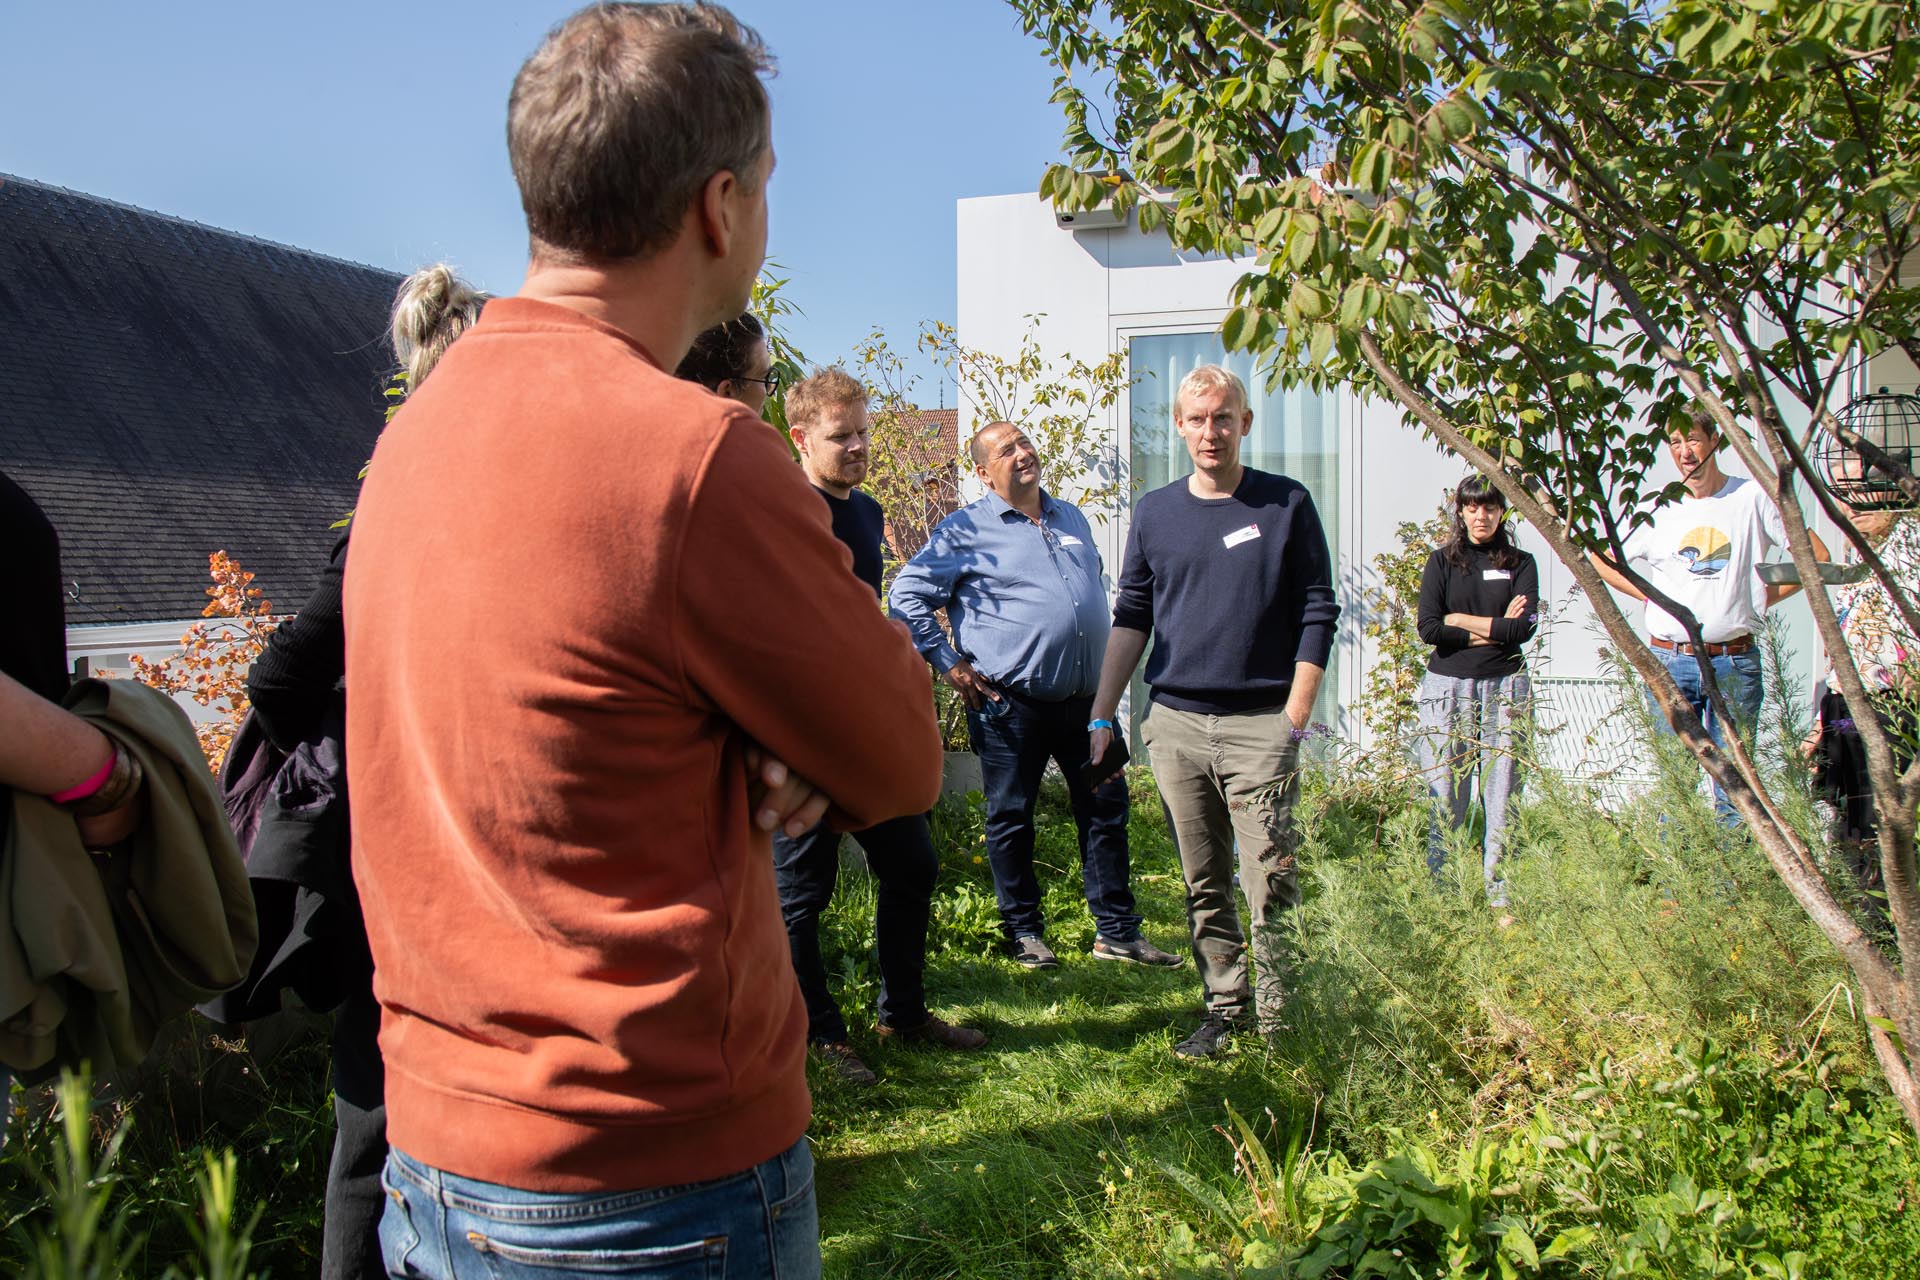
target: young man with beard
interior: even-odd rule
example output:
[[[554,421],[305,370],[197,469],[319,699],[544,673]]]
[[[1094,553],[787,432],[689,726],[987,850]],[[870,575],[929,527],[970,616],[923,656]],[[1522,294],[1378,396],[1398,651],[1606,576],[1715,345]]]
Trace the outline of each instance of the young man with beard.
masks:
[[[963,1051],[983,1047],[987,1037],[976,1029],[950,1024],[927,1010],[924,988],[926,938],[938,865],[925,814],[910,814],[853,833],[877,883],[875,936],[880,975],[878,1034],[881,1038]],[[819,371],[792,387],[784,400],[790,437],[809,481],[829,508],[834,535],[849,549],[852,572],[879,597],[882,591],[884,514],[878,502],[858,488],[869,468],[868,390],[838,367]],[[845,1020],[829,991],[819,944],[819,918],[832,899],[839,867],[840,832],[822,823],[797,836],[775,834],[774,864],[793,965],[807,1009],[810,1044],[849,1083],[872,1084],[877,1078],[852,1048]]]

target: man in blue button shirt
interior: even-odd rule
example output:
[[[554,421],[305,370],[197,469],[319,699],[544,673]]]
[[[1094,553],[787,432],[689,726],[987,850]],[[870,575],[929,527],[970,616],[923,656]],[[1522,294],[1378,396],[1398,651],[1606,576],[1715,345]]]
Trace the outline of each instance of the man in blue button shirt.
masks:
[[[1039,456],[1025,433],[1014,424],[996,421],[979,432],[968,447],[978,475],[990,492],[940,523],[923,549],[898,571],[889,596],[890,609],[909,627],[918,650],[967,703],[970,738],[980,760],[987,799],[986,838],[1003,925],[1012,958],[1028,969],[1054,969],[1059,961],[1047,943],[1033,863],[1035,804],[1047,761],[1056,760],[1066,779],[1078,831],[1085,895],[1098,929],[1094,957],[1176,968],[1182,961],[1144,940],[1129,881],[1128,799],[1124,777],[1087,787],[1089,717],[1110,625],[1100,559],[1089,523],[1079,509],[1041,489]],[[934,615],[946,609],[951,639]]]

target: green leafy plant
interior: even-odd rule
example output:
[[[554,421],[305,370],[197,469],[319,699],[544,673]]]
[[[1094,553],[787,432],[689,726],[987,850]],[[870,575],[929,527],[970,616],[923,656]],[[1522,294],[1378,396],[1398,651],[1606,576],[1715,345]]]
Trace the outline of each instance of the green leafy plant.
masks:
[[[1170,1241],[1170,1262],[1188,1275],[1405,1280],[1441,1275],[1477,1280],[1580,1274],[1615,1277],[1734,1276],[1762,1280],[1829,1274],[1850,1264],[1858,1246],[1848,1231],[1812,1231],[1809,1222],[1854,1219],[1854,1227],[1898,1223],[1919,1165],[1896,1107],[1830,1081],[1819,1063],[1780,1066],[1706,1042],[1674,1052],[1661,1078],[1638,1079],[1603,1060],[1572,1095],[1590,1119],[1544,1109],[1509,1136],[1469,1135],[1449,1159],[1429,1143],[1396,1135],[1390,1153],[1354,1170],[1335,1159],[1308,1164],[1309,1187],[1287,1193],[1312,1207],[1283,1219],[1271,1211],[1245,1216],[1210,1187],[1195,1196],[1230,1233],[1225,1248],[1211,1249],[1191,1231]],[[1291,1144],[1279,1158],[1237,1158],[1255,1207],[1272,1205],[1278,1170],[1303,1163]],[[1872,1260],[1888,1274],[1903,1274],[1920,1260],[1920,1240],[1910,1228],[1888,1235],[1898,1254]],[[1256,1139],[1237,1114],[1230,1138],[1238,1154]],[[1810,1162],[1805,1176],[1781,1178],[1786,1163]]]
[[[1445,508],[1425,522],[1402,521],[1397,527],[1398,549],[1377,554],[1372,561],[1379,583],[1366,591],[1364,633],[1375,645],[1376,660],[1367,670],[1360,703],[1361,720],[1378,755],[1402,772],[1412,759],[1414,737],[1418,724],[1418,691],[1429,650],[1417,632],[1417,608],[1424,567],[1432,550],[1449,536],[1451,520]]]
[[[753,283],[749,310],[763,325],[772,362],[770,374],[775,380],[775,386],[765,403],[761,416],[785,435],[787,424],[784,405],[785,391],[808,374],[806,355],[792,342],[789,332],[792,319],[804,314],[787,292],[792,277],[773,273],[785,270],[777,263],[769,260]]]

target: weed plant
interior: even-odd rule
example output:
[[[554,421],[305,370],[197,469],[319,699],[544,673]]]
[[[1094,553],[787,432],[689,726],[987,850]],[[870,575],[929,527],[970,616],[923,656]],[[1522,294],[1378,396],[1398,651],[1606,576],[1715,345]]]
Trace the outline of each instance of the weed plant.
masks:
[[[6,1146],[0,1153],[0,1205],[6,1206],[0,1240],[0,1274],[57,1277],[179,1275],[230,1280],[253,1274],[317,1275],[326,1168],[333,1134],[324,1021],[293,1015],[260,1033],[288,1041],[268,1062],[195,1015],[179,1023],[143,1069],[93,1088],[80,1081],[23,1092],[16,1084]],[[78,1184],[99,1202],[83,1214],[66,1170],[88,1167]],[[83,1248],[73,1223],[92,1220],[98,1229]],[[48,1240],[58,1241],[60,1252],[42,1256]]]

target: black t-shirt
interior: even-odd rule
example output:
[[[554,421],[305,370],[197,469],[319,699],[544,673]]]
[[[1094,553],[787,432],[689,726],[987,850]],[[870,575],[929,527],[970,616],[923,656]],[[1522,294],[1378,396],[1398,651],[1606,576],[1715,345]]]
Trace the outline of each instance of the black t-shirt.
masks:
[[[1423,574],[1417,620],[1421,640],[1435,646],[1427,668],[1437,674],[1463,678],[1495,678],[1521,671],[1523,664],[1522,647],[1534,636],[1539,609],[1538,569],[1532,554],[1509,547],[1505,566],[1495,564],[1490,548],[1470,544],[1466,549],[1467,569],[1455,565],[1442,547],[1432,552]],[[1471,632],[1443,623],[1448,612],[1490,618],[1490,645],[1471,645]],[[1529,597],[1524,613],[1515,619],[1503,616],[1511,601],[1520,594]]]
[[[51,523],[28,494],[0,472],[0,618],[0,670],[44,698],[57,702],[65,697],[70,681],[65,659],[64,602],[57,535]]]
[[[877,597],[881,595],[883,572],[882,548],[884,524],[884,511],[875,499],[856,489],[845,499],[839,499],[815,486],[816,490],[829,505],[833,534],[851,550],[855,575],[871,586]]]

